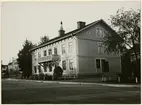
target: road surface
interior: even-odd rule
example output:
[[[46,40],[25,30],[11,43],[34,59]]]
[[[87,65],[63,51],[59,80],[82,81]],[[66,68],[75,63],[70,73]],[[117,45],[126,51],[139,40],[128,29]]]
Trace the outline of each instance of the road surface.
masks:
[[[68,84],[48,83],[36,82],[34,81],[32,82],[20,80],[16,81],[8,80],[4,79],[3,81],[2,79],[2,104],[140,104],[140,87],[111,87],[107,86],[91,85],[86,84],[82,85],[76,84]]]

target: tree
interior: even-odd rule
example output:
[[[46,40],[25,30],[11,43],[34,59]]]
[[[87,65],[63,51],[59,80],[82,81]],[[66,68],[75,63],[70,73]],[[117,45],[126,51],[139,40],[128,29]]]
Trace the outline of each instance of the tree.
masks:
[[[43,44],[47,42],[48,40],[49,42],[49,37],[48,36],[44,36],[40,38],[40,44]]]
[[[113,52],[118,53],[119,51],[122,55],[123,54],[127,52],[129,51],[127,50],[132,50],[132,51],[135,55],[136,60],[137,64],[138,64],[138,55],[140,52],[140,10],[135,11],[133,10],[132,9],[128,11],[124,11],[124,9],[122,8],[117,11],[116,15],[112,16],[111,17],[110,22],[111,20],[111,26],[116,29],[117,34],[109,34],[104,37],[104,45],[106,46],[106,50],[105,51],[109,53]],[[137,66],[137,70],[138,69],[138,65]]]
[[[26,40],[23,45],[23,48],[19,51],[18,55],[18,59],[17,59],[19,67],[23,73],[24,78],[28,77],[27,78],[32,74],[32,57],[29,51],[30,49],[34,47],[34,46],[31,41]]]
[[[129,49],[133,49],[134,53],[136,53],[137,49],[136,51],[136,46],[139,45],[140,45],[140,10],[136,11],[132,10],[128,11],[124,11],[123,9],[119,9],[117,12],[117,14],[113,16],[111,16],[111,26],[116,29],[117,33],[118,34],[112,34],[106,35],[104,39],[105,39],[104,45],[105,44],[107,46],[106,49],[107,52],[119,52],[119,51],[123,53],[123,52],[128,50]]]

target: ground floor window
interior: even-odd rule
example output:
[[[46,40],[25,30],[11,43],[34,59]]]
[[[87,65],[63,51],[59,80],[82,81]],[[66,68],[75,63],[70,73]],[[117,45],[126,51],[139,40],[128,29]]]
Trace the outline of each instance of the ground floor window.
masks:
[[[100,59],[96,59],[96,65],[97,69],[100,69]]]
[[[69,60],[69,69],[72,70],[73,70],[73,60]]]
[[[49,63],[49,72],[53,71],[52,70],[52,63]]]
[[[44,68],[44,72],[47,72],[47,65],[45,63],[43,67]]]
[[[96,59],[96,67],[97,69],[101,69],[103,73],[104,72],[109,72],[109,62],[107,60],[103,59]]]
[[[66,70],[66,61],[64,59],[62,62],[62,66],[63,70]]]
[[[37,69],[35,65],[34,68],[34,72],[37,73]]]
[[[39,64],[38,69],[40,74],[41,72],[41,68]]]

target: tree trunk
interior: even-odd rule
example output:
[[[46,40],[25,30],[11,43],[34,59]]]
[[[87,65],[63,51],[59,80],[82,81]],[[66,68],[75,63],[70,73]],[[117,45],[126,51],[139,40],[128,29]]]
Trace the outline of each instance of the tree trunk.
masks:
[[[139,61],[138,63],[138,57],[136,49],[136,44],[134,43],[134,39],[132,37],[133,48],[134,54],[136,58],[136,75],[138,78],[137,72],[138,74],[139,66],[138,68],[139,64],[138,66]]]

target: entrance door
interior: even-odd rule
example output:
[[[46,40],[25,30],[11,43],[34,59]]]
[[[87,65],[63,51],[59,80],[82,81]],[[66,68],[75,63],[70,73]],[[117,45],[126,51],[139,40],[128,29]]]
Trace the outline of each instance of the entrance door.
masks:
[[[109,72],[109,65],[108,61],[107,61],[103,59],[101,60],[102,68],[102,72]]]
[[[106,71],[105,70],[105,61],[106,60],[102,59],[101,60],[102,72]]]

